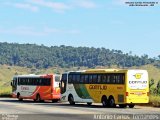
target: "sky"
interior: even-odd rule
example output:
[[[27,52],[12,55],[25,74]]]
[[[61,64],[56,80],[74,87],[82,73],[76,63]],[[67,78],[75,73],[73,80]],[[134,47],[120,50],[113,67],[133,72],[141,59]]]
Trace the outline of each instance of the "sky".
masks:
[[[21,44],[26,43],[35,44],[49,46],[58,46],[62,45],[78,47],[81,46],[100,48],[103,47],[109,49],[121,50],[122,52],[140,56],[146,54],[150,57],[157,57],[160,53],[160,0],[0,0],[0,42],[17,43]],[[128,2],[156,2],[155,6],[129,6]]]

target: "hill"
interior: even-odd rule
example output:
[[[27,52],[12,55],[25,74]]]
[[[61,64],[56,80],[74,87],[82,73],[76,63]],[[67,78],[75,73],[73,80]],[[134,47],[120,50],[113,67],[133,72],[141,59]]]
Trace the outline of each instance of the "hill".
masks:
[[[85,66],[83,67],[93,68],[97,66],[106,66],[110,67],[114,65],[118,66],[119,67],[125,67],[140,66],[153,63],[157,63],[157,65],[159,65],[159,61],[153,58],[148,58],[148,55],[144,55],[140,57],[135,55],[134,56],[130,54],[126,53],[124,53],[120,50],[111,50],[103,48],[76,47],[66,46],[63,45],[58,47],[59,46],[54,46],[48,47],[43,45],[29,44],[6,43],[5,43],[0,43],[0,64],[2,65],[6,64],[10,66],[17,66],[26,67],[33,68],[31,67],[40,68],[60,67],[63,68],[76,67],[80,67]]]

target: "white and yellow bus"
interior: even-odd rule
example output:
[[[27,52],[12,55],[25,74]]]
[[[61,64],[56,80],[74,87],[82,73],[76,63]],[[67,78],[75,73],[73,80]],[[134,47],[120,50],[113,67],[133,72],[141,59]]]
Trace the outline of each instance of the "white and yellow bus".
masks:
[[[149,87],[148,74],[146,70],[139,70],[109,69],[92,69],[88,70],[64,73],[62,74],[61,83],[61,101],[69,101],[70,104],[74,104],[80,102],[86,103],[90,106],[93,102],[96,103],[101,103],[105,107],[115,107],[117,104],[121,107],[126,107],[127,105],[131,108],[133,108],[135,104],[140,103],[148,103],[149,101]]]

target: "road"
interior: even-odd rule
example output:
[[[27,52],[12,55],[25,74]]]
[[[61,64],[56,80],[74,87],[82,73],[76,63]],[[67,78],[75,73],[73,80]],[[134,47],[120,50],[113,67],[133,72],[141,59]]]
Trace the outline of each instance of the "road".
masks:
[[[94,104],[90,106],[89,106],[84,103],[74,105],[70,105],[66,102],[67,103],[60,103],[62,102],[57,103],[53,103],[49,101],[43,102],[42,103],[34,102],[31,100],[18,101],[17,99],[9,98],[0,98],[0,120],[27,120],[50,120],[54,119],[59,120],[65,119],[66,120],[73,120],[78,119],[78,120],[107,119],[119,119],[117,118],[124,119],[134,119],[138,116],[132,116],[135,115],[144,115],[141,117],[146,117],[146,115],[150,115],[150,117],[156,117],[153,119],[160,119],[160,108],[149,107],[145,106],[136,106],[133,108],[119,108],[118,106],[115,108],[103,108],[101,104]]]

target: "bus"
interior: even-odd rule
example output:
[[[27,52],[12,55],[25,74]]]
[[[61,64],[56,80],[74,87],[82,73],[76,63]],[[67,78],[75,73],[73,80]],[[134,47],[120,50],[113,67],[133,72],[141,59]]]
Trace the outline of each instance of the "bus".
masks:
[[[132,108],[138,103],[148,103],[149,101],[149,89],[148,72],[145,70],[140,70],[134,69],[136,70],[122,69],[91,69],[87,70],[79,71],[74,71],[63,73],[62,75],[60,87],[61,87],[61,101],[67,101],[72,105],[79,102],[80,103],[86,103],[90,106],[93,102],[96,103],[101,103],[105,107],[116,107],[116,105],[119,105],[119,107],[124,108],[128,106],[128,107]]]
[[[18,100],[22,101],[24,99],[33,99],[35,101],[41,101],[48,100],[52,100],[52,102],[58,102],[56,101],[60,100],[60,90],[59,86],[60,80],[60,75],[53,74],[49,74],[39,75],[29,74],[31,75],[16,75],[14,76],[12,82],[11,80],[12,92],[12,97],[14,98],[18,98]]]

